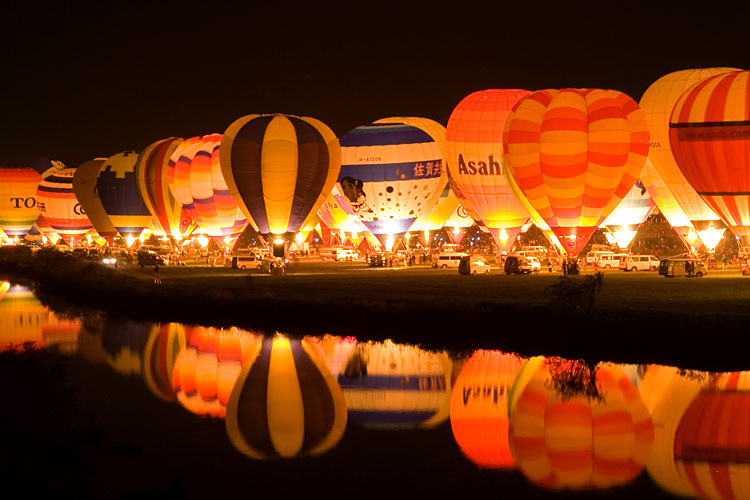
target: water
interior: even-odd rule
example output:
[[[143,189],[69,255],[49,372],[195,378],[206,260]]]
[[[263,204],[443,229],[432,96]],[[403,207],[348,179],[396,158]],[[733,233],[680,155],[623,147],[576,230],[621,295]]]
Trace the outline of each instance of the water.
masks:
[[[32,341],[39,351],[16,347],[16,355],[2,354],[0,376],[4,398],[4,451],[0,469],[8,498],[38,494],[77,498],[201,498],[235,494],[283,497],[301,493],[337,497],[385,495],[392,497],[464,496],[480,493],[506,498],[574,497],[621,498],[750,498],[750,372],[707,373],[662,366],[601,363],[595,367],[559,358],[524,358],[510,353],[482,350],[460,354],[350,337],[264,337],[248,331],[185,325],[139,323],[98,313],[74,318],[50,311],[26,288],[0,281],[0,346]]]

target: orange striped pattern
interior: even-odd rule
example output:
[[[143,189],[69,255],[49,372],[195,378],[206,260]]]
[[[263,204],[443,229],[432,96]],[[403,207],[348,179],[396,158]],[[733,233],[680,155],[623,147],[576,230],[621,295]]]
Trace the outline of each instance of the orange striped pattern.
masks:
[[[683,93],[674,106],[669,124],[669,138],[675,160],[685,178],[701,197],[726,224],[741,234],[750,236],[750,71],[734,71],[713,76],[703,80]]]
[[[503,132],[508,115],[515,104],[530,91],[515,89],[490,89],[472,93],[461,101],[451,113],[446,130],[446,159],[451,177],[467,202],[485,225],[491,229],[506,229],[506,233],[512,233],[514,237],[504,241],[496,240],[501,251],[507,251],[513,243],[516,234],[529,218],[529,214],[517,198],[509,184],[503,168]]]
[[[561,241],[571,255],[577,255],[599,225],[629,192],[644,164],[649,150],[649,133],[644,114],[632,99],[619,91],[595,89],[539,90],[521,99],[515,106],[506,123],[504,141],[506,165],[518,188]]]
[[[750,498],[750,371],[719,374],[708,388],[703,390],[697,395],[683,415],[675,435],[674,450],[678,471],[691,485],[701,498],[708,499],[730,500]]]
[[[575,396],[565,400],[553,389],[548,365],[543,364],[534,374],[514,406],[510,418],[509,442],[518,468],[531,481],[550,489],[592,489],[624,484],[634,479],[643,469],[651,451],[654,433],[651,418],[636,389],[624,373],[604,367],[598,369],[596,378],[600,391],[604,396],[604,402],[588,400],[583,396]]]

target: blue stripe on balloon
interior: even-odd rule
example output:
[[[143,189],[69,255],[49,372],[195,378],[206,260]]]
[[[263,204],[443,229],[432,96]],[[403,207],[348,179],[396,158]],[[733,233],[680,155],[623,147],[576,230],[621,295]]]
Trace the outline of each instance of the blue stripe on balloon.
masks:
[[[379,146],[424,143],[433,143],[434,141],[427,133],[415,127],[402,124],[378,124],[358,127],[345,134],[340,140],[341,147]]]
[[[38,192],[49,193],[59,193],[66,194],[73,193],[72,185],[68,183],[67,187],[55,187],[44,185],[38,185]]]
[[[436,374],[434,375],[399,375],[395,376],[383,375],[368,375],[366,376],[353,378],[349,378],[343,375],[339,375],[338,382],[342,389],[394,390],[413,391],[426,391],[445,390],[445,376]]]
[[[376,164],[350,164],[342,165],[338,178],[339,183],[344,177],[352,177],[360,180],[364,183],[373,182],[392,182],[406,180],[412,180],[429,179],[439,177],[442,169],[440,159],[431,160],[433,168],[429,168],[428,161],[394,163]]]
[[[194,205],[210,205],[214,203],[214,199],[213,196],[208,198],[194,199],[193,202]]]

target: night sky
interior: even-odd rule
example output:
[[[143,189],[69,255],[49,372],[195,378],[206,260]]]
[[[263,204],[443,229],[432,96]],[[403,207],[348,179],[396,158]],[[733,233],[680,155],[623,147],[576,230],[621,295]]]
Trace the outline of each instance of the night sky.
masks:
[[[322,3],[301,10],[290,3],[282,10],[259,8],[249,0],[242,9],[208,2],[195,6],[155,1],[65,5],[19,2],[4,7],[0,20],[0,92],[0,165],[19,165],[41,158],[59,159],[72,167],[97,156],[109,156],[125,150],[140,150],[157,140],[171,136],[186,137],[224,131],[231,122],[248,113],[284,113],[312,116],[328,124],[339,137],[354,127],[388,116],[422,116],[446,123],[454,106],[469,93],[488,88],[524,88],[600,87],[620,90],[638,100],[645,89],[660,76],[679,69],[713,66],[750,67],[750,39],[746,16],[730,3],[704,6],[698,11],[611,2],[592,9],[550,10],[537,1],[488,11],[441,12],[439,5],[390,11],[365,12],[365,3],[350,11],[326,12]]]

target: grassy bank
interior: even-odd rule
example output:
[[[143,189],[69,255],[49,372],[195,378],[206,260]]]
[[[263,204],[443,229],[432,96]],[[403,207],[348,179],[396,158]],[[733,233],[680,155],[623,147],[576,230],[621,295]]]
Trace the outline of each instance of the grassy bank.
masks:
[[[271,276],[225,268],[163,267],[159,273],[163,284],[153,285],[153,270],[125,267],[115,270],[52,252],[26,253],[21,249],[0,249],[0,272],[8,277],[34,281],[41,298],[55,307],[100,309],[140,320],[171,321],[218,326],[235,326],[267,333],[279,331],[295,335],[335,334],[416,343],[429,347],[462,350],[481,348],[515,351],[524,355],[545,354],[626,362],[656,362],[700,369],[725,370],[750,368],[740,347],[750,321],[750,279],[740,277],[738,271],[714,272],[702,279],[665,279],[653,273],[607,272],[591,309],[585,301],[580,308],[572,307],[564,299],[544,293],[561,280],[559,274],[547,273],[531,276],[509,276],[496,272],[488,276],[459,276],[455,270],[434,270],[427,267],[387,269],[371,269],[359,264],[293,263],[287,276]]]

